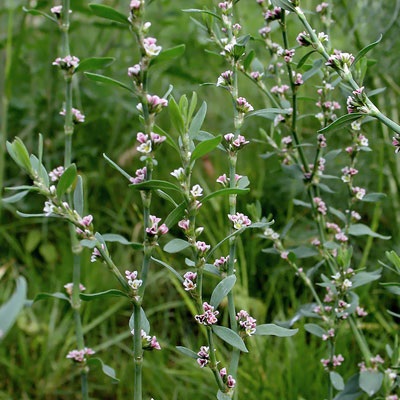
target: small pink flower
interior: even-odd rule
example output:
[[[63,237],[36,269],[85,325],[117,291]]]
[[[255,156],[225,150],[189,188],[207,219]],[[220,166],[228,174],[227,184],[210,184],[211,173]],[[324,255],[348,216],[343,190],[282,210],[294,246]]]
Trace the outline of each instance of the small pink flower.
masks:
[[[209,304],[205,301],[203,304],[203,309],[204,313],[199,315],[195,315],[195,318],[198,323],[205,325],[212,325],[218,322],[217,316],[219,313],[218,311],[214,311],[214,307]]]
[[[62,175],[64,172],[64,168],[63,166],[59,166],[52,170],[49,174],[49,176],[52,182],[54,182],[58,180]]]
[[[228,217],[233,223],[234,228],[237,229],[237,230],[247,226],[250,226],[252,222],[251,221],[247,216],[242,213],[237,212],[237,213],[233,215],[229,214],[228,213]]]

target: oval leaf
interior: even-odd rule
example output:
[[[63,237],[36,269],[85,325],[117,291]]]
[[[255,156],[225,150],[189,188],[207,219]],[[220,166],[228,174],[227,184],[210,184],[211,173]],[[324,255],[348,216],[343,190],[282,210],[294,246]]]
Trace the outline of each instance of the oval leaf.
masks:
[[[10,203],[15,203],[17,202],[26,196],[29,192],[29,190],[25,190],[8,197],[2,199],[2,202],[12,204]]]
[[[130,22],[128,20],[127,16],[119,12],[111,7],[105,5],[97,4],[91,3],[93,4],[89,4],[89,7],[94,14],[100,17],[116,22],[127,25],[130,25]]]
[[[217,308],[225,296],[231,291],[234,286],[236,281],[236,275],[232,275],[225,278],[221,281],[218,284],[213,291],[211,298],[210,303],[214,308]]]
[[[173,239],[165,245],[163,250],[168,253],[177,253],[191,246],[190,243],[184,240],[180,239]]]
[[[144,246],[140,243],[137,243],[128,241],[126,238],[118,234],[106,233],[107,234],[102,234],[103,239],[107,242],[117,242],[124,245],[134,245],[135,248],[141,248]]]
[[[295,335],[298,331],[298,329],[290,329],[278,326],[279,325],[273,324],[263,324],[257,326],[256,329],[255,335],[265,336],[269,336],[288,337]]]
[[[201,157],[205,155],[213,150],[220,144],[222,136],[217,136],[217,137],[207,140],[200,142],[195,148],[192,153],[191,158],[191,162],[192,162]]]
[[[101,368],[103,373],[107,376],[113,379],[113,381],[119,381],[119,380],[116,376],[114,369],[107,365],[103,363],[103,362],[100,358],[96,357],[94,358],[89,358],[87,362],[89,366],[92,365],[100,365]]]
[[[176,346],[176,349],[181,353],[185,355],[194,359],[197,359],[198,357],[198,355],[193,351],[185,347],[181,346]]]
[[[382,268],[380,268],[380,269],[370,272],[363,271],[359,272],[351,278],[352,284],[352,288],[356,288],[364,285],[373,281],[378,280],[381,276]]]
[[[75,164],[71,164],[63,173],[60,178],[59,182],[58,182],[56,191],[58,199],[59,198],[61,198],[74,182],[77,176],[77,171],[76,166]]]
[[[91,73],[89,72],[84,72],[85,76],[86,76],[91,80],[97,82],[115,86],[121,87],[133,93],[134,93],[133,89],[125,84],[121,82],[103,75]]]
[[[140,321],[141,329],[147,333],[145,334],[150,334],[150,324],[143,309],[144,308],[141,308],[140,313]],[[134,313],[132,313],[129,322],[129,327],[131,331],[134,329]]]
[[[323,134],[337,130],[342,128],[348,125],[352,122],[360,118],[366,114],[358,113],[349,113],[351,114],[346,114],[342,116],[337,119],[332,123],[324,128],[320,129],[317,133],[323,133]]]
[[[194,139],[197,135],[204,121],[206,115],[207,109],[207,103],[203,102],[200,108],[193,119],[190,125],[188,133],[190,138]]]
[[[304,325],[305,330],[310,333],[318,337],[322,337],[322,335],[326,334],[326,332],[323,328],[316,324],[310,323]]]
[[[217,400],[231,400],[232,398],[232,397],[225,393],[221,392],[221,390],[218,390],[217,396]]]
[[[95,57],[86,59],[80,61],[78,66],[75,70],[75,72],[78,72],[91,71],[105,68],[112,64],[115,60],[115,58],[111,57]]]
[[[152,58],[150,62],[150,66],[158,65],[159,64],[179,57],[183,55],[185,51],[185,46],[186,45],[182,44],[162,51],[160,53],[157,57]]]
[[[367,193],[361,200],[364,202],[378,202],[387,197],[386,194],[382,193]]]
[[[76,210],[78,214],[82,216],[84,211],[84,207],[83,188],[83,184],[82,177],[78,175],[76,186],[74,192],[73,198],[74,208]]]
[[[392,236],[384,236],[377,233],[373,231],[367,226],[363,224],[354,224],[349,226],[348,232],[350,235],[357,236],[361,236],[365,235],[385,240],[389,240]]]
[[[226,327],[214,325],[213,324],[212,329],[216,336],[217,336],[224,341],[234,347],[242,351],[247,353],[248,351],[242,339],[237,333],[230,329]]]
[[[337,390],[341,391],[343,390],[345,386],[344,381],[341,375],[338,373],[334,371],[330,371],[330,380],[332,384],[333,387]]]
[[[378,391],[382,385],[383,380],[383,376],[384,377],[382,373],[377,371],[370,371],[366,370],[368,371],[362,371],[360,372],[359,383],[360,388],[366,393],[370,396],[371,396],[378,392]]]
[[[90,294],[88,294],[80,293],[80,298],[85,301],[90,301],[103,298],[114,297],[129,297],[126,293],[116,289],[111,289],[106,291]]]

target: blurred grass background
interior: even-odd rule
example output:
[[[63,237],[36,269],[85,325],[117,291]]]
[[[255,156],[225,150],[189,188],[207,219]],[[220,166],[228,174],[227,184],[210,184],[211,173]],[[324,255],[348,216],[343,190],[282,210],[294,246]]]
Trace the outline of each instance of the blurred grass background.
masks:
[[[7,140],[17,135],[35,152],[39,131],[45,138],[45,164],[51,169],[63,163],[63,119],[58,115],[63,102],[63,82],[59,73],[51,64],[58,55],[60,39],[57,27],[45,19],[23,13],[22,6],[48,12],[53,3],[48,1],[7,0],[0,4],[0,91],[3,101],[8,101]],[[74,94],[74,105],[84,112],[87,121],[75,131],[73,156],[85,183],[87,203],[98,231],[119,233],[134,241],[141,241],[141,208],[138,194],[128,189],[124,179],[103,160],[104,152],[131,173],[141,166],[135,150],[135,136],[140,127],[134,101],[128,94],[113,87],[99,86],[80,75]],[[41,301],[24,310],[13,329],[0,344],[0,399],[77,399],[79,380],[65,354],[76,345],[70,310],[63,301]],[[188,399],[204,400],[215,398],[215,389],[210,370],[200,370],[192,359],[186,359],[175,351],[176,344],[196,349],[205,343],[189,313],[185,293],[167,272],[154,264],[144,307],[164,351],[146,354],[144,369],[146,396],[157,400]],[[208,111],[204,129],[216,135],[232,131],[232,112],[226,92],[211,86],[200,86],[205,82],[216,82],[218,75],[227,68],[222,59],[208,52],[216,50],[183,9],[211,6],[210,0],[154,0],[148,9],[148,20],[152,21],[151,31],[165,49],[183,43],[187,50],[182,58],[164,65],[151,76],[151,92],[161,95],[173,84],[175,97],[197,91],[200,101],[208,101]],[[71,280],[71,260],[67,227],[58,221],[19,218],[14,207],[3,205],[0,230],[0,305],[13,293],[15,276],[22,275],[28,279],[29,298],[40,292],[63,291],[63,285]],[[241,359],[239,399],[322,399],[326,392],[326,377],[318,362],[326,353],[319,340],[300,329],[299,334],[290,339],[256,338],[248,343],[252,351]],[[386,92],[375,99],[383,112],[398,122],[399,74],[399,1],[388,2],[333,0],[334,23],[331,34],[333,47],[354,53],[383,34],[382,43],[373,50],[365,84],[369,90],[386,86]],[[236,290],[238,307],[246,308],[262,323],[291,318],[301,305],[311,301],[309,293],[278,257],[260,251],[269,245],[252,232],[244,234],[238,245],[239,281]],[[371,241],[361,238],[354,241],[356,268],[366,246],[371,246],[366,267],[376,269],[386,250],[399,250],[400,207],[398,197],[400,164],[391,144],[392,133],[374,121],[364,126],[373,152],[362,154],[356,183],[371,192],[383,191],[389,196],[379,204],[363,203],[360,212],[367,224],[377,220],[379,233],[393,236],[390,241]],[[239,173],[249,177],[252,190],[247,197],[239,199],[239,210],[246,211],[246,205],[259,201],[264,215],[272,214],[276,222],[274,228],[279,231],[288,224],[293,224],[287,239],[289,244],[304,241],[312,228],[303,210],[293,207],[292,198],[301,195],[302,186],[283,173],[277,158],[254,157],[268,150],[258,131],[270,122],[257,118],[247,121],[244,134],[254,141],[240,154]],[[87,342],[105,362],[115,369],[121,382],[115,385],[97,369],[90,374],[92,399],[126,399],[132,397],[131,338],[127,326],[131,311],[125,301],[104,300],[84,304],[83,313]],[[127,82],[126,69],[137,61],[137,50],[128,31],[92,16],[85,0],[72,0],[71,48],[73,54],[82,59],[94,56],[115,56],[116,62],[103,74]],[[396,326],[385,310],[398,308],[397,299],[375,283],[358,291],[362,302],[370,313],[365,322],[366,335],[374,352],[384,354],[384,345],[392,341]],[[201,212],[199,222],[206,226],[205,240],[215,245],[223,236],[227,206],[220,200],[209,203]],[[216,153],[198,164],[194,179],[210,191],[216,188],[215,178],[227,169],[226,160]],[[89,263],[90,253],[84,250],[83,280],[89,294],[110,287],[110,277],[103,265]],[[346,378],[355,373],[361,356],[345,326],[339,334],[338,349],[347,360],[341,371]],[[263,23],[256,1],[240,0],[237,13],[245,31],[255,35]],[[123,269],[140,264],[140,254],[113,244],[111,248],[116,263]],[[169,179],[169,172],[178,166],[179,161],[164,147],[156,173],[159,178]],[[258,109],[269,104],[246,79],[240,79],[241,93]],[[4,187],[27,183],[26,179],[6,155]],[[22,212],[39,212],[44,199],[32,196],[17,205]],[[301,124],[304,140],[312,142],[318,127],[315,120],[306,117]],[[327,138],[330,148],[344,147],[349,140],[347,132],[334,132]],[[288,20],[292,46],[301,27],[291,16]],[[316,79],[302,89],[301,96],[315,98]],[[128,11],[128,0],[103,1],[123,12]],[[164,217],[170,212],[159,199],[154,204],[154,214]],[[327,167],[336,175],[346,159],[339,157]],[[168,260],[178,271],[186,269],[182,257]],[[258,57],[268,63],[268,58],[259,43],[253,42]],[[168,112],[164,112],[157,123],[169,131]],[[344,193],[339,185],[331,200],[339,204]],[[302,0],[303,9],[314,10],[317,2]],[[6,77],[6,57],[12,55],[11,73]],[[303,101],[299,111],[309,113],[311,101]],[[315,16],[309,14],[317,29],[321,26]],[[229,354],[219,345],[221,360]],[[391,279],[385,272],[383,281]],[[344,97],[339,99],[344,109]]]

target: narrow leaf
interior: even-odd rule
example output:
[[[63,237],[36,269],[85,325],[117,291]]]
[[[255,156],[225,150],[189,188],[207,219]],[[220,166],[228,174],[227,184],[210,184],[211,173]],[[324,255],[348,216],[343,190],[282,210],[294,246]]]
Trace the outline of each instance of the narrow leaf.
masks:
[[[186,207],[186,203],[182,202],[168,215],[164,222],[167,226],[169,229],[173,226],[178,223],[178,221],[182,219],[184,215]]]
[[[185,51],[185,46],[186,45],[182,44],[162,51],[160,53],[157,57],[152,58],[150,62],[150,67],[179,57],[183,55]]]
[[[76,166],[75,164],[71,164],[63,173],[60,178],[59,182],[58,182],[56,191],[58,199],[59,198],[61,198],[74,182],[77,176],[77,171]]]
[[[57,19],[54,17],[50,16],[50,15],[39,10],[33,9],[28,9],[24,7],[23,6],[23,11],[31,15],[38,16],[42,16],[52,21],[53,22],[58,23]]]
[[[202,199],[202,203],[204,203],[212,198],[216,197],[217,196],[227,195],[234,194],[241,195],[245,194],[249,192],[249,189],[233,188],[223,188],[225,189],[221,189],[209,194]]]
[[[381,33],[378,39],[378,40],[364,47],[355,57],[354,61],[351,66],[353,68],[361,59],[363,57],[378,44],[380,43],[383,37],[383,36]]]
[[[116,289],[111,289],[106,291],[95,293],[90,294],[80,293],[80,298],[85,301],[89,301],[106,298],[113,297],[129,297],[126,293]]]
[[[181,11],[191,13],[196,13],[207,14],[211,15],[219,20],[221,20],[221,17],[217,14],[208,10],[196,9],[184,9]]]
[[[295,12],[296,11],[295,8],[292,3],[288,0],[271,0],[272,4],[275,6],[283,8],[283,9],[291,12]]]
[[[81,61],[80,61],[78,66],[75,70],[75,72],[80,72],[91,71],[105,68],[112,64],[115,60],[115,58],[111,57],[95,57],[91,58],[88,58]]]
[[[135,184],[131,184],[130,187],[131,187],[138,190],[151,190],[164,189],[164,190],[168,189],[176,191],[181,191],[179,187],[167,181],[157,180],[150,180],[141,183]]]
[[[194,359],[195,359],[199,358],[197,354],[193,351],[185,347],[181,346],[176,346],[177,351],[178,351],[183,354]]]
[[[218,284],[213,291],[212,295],[211,296],[210,304],[215,308],[217,308],[225,296],[231,291],[234,286],[236,281],[236,275],[232,275],[225,278],[221,281]]]
[[[387,197],[386,194],[382,193],[367,193],[361,200],[364,202],[378,202],[382,200]]]
[[[175,100],[172,96],[170,96],[169,101],[169,106],[168,106],[170,118],[173,125],[178,132],[180,134],[184,134],[185,128],[185,123],[179,107]]]
[[[7,149],[10,155],[14,160],[20,167],[28,172],[30,172],[32,168],[31,165],[29,153],[24,144],[20,138],[16,137],[12,143],[8,142],[6,144]]]
[[[25,190],[8,197],[2,199],[2,202],[12,204],[10,203],[15,203],[17,202],[26,196],[29,192],[29,190]]]
[[[128,241],[126,238],[121,235],[117,234],[107,233],[106,234],[102,234],[103,239],[107,242],[117,242],[124,245],[135,245],[135,247],[142,248],[143,246],[141,243],[137,243]]]
[[[359,272],[351,278],[352,283],[352,287],[353,289],[364,285],[373,281],[378,280],[381,276],[382,268],[379,269],[371,272],[369,272],[363,271]]]
[[[262,109],[251,112],[247,114],[246,113],[246,118],[256,116],[272,120],[274,120],[277,115],[280,114],[288,114],[290,110],[286,109],[274,108],[265,108],[267,109]]]
[[[268,336],[289,337],[295,335],[298,331],[298,329],[290,329],[279,326],[275,324],[264,324],[256,326],[256,330],[255,335],[264,336]]]
[[[130,22],[128,20],[127,16],[108,6],[99,4],[92,3],[88,5],[90,6],[89,7],[94,14],[100,17],[116,22],[127,25],[130,25]]]
[[[318,337],[322,337],[326,332],[322,327],[316,324],[310,323],[308,323],[304,325],[304,329],[308,332]]]
[[[350,225],[348,232],[350,235],[357,236],[361,236],[365,235],[386,240],[388,240],[392,237],[388,236],[384,236],[377,233],[373,231],[367,226],[363,224],[352,224],[354,225]]]
[[[323,133],[323,134],[344,128],[352,122],[364,116],[365,116],[365,114],[359,113],[349,113],[351,114],[346,114],[340,117],[333,122],[329,125],[319,130],[318,133]]]
[[[207,103],[203,102],[200,108],[196,114],[191,122],[188,132],[190,138],[194,139],[200,130],[205,118],[207,110]]]
[[[178,238],[172,240],[165,245],[163,250],[168,253],[177,253],[191,246],[190,243],[184,240]]]
[[[214,325],[213,324],[212,329],[216,336],[217,336],[224,341],[234,347],[242,351],[247,353],[248,351],[242,339],[237,333],[232,330],[228,328],[223,326]]]
[[[150,324],[143,309],[144,308],[141,308],[140,313],[140,321],[141,329],[147,333],[145,334],[150,334]],[[132,313],[129,322],[129,327],[131,331],[134,329],[134,313]]]
[[[74,207],[78,214],[82,216],[84,211],[83,187],[83,185],[82,177],[78,176],[77,179],[76,187],[75,188],[73,197]]]
[[[193,162],[199,158],[205,155],[215,149],[220,143],[222,138],[221,136],[217,136],[217,137],[207,140],[200,142],[195,148],[192,153],[191,158],[191,162]]]
[[[70,302],[70,298],[64,293],[58,292],[54,292],[56,293],[40,293],[36,295],[33,301],[35,302],[46,299],[53,298],[62,300]]]
[[[103,156],[111,166],[112,166],[123,175],[126,179],[130,180],[131,178],[131,176],[125,171],[120,167],[105,154],[103,152]]]
[[[183,278],[175,269],[166,263],[160,260],[153,257],[151,257],[152,260],[157,263],[165,267],[166,268],[176,276],[180,282],[183,282],[184,279]]]
[[[99,365],[101,368],[103,373],[107,376],[113,379],[113,381],[117,381],[118,383],[119,379],[116,376],[115,370],[109,366],[103,363],[103,362],[100,358],[96,357],[92,358],[89,358],[87,362],[89,366],[92,365]]]
[[[91,80],[97,82],[115,86],[121,87],[133,93],[135,93],[133,89],[125,84],[121,82],[103,75],[91,73],[92,72],[84,72],[85,76],[89,78]]]

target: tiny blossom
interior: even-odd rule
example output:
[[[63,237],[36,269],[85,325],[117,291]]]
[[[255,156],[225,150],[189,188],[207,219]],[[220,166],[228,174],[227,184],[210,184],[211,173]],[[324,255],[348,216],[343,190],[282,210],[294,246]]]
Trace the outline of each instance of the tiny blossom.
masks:
[[[370,360],[372,364],[384,364],[384,360],[378,353],[375,357],[371,357]]]
[[[151,226],[146,228],[146,232],[149,236],[162,235],[166,234],[168,231],[168,227],[164,224],[163,223],[161,226],[157,226],[161,220],[162,219],[155,216],[151,215],[149,217],[151,225]]]
[[[364,135],[360,134],[359,136],[358,134],[357,140],[361,146],[366,147],[368,147],[369,143],[368,138],[367,139]]]
[[[312,245],[317,246],[317,247],[321,245],[321,243],[319,239],[318,238],[314,238],[311,242]]]
[[[152,142],[151,140],[147,140],[146,142],[140,144],[137,148],[137,149],[140,153],[147,154],[151,153],[152,151]]]
[[[225,186],[228,184],[229,178],[227,178],[226,174],[222,174],[224,175],[219,176],[216,181],[217,183],[221,183],[224,187]]]
[[[336,241],[337,240],[341,242],[346,242],[348,241],[348,237],[342,232],[335,234]]]
[[[195,315],[195,318],[198,323],[205,325],[212,325],[218,322],[217,316],[219,313],[219,311],[214,311],[214,307],[209,304],[205,301],[202,306],[203,308],[204,313],[199,315]]]
[[[245,145],[249,143],[249,141],[245,139],[246,138],[242,135],[238,135],[238,137],[234,140],[232,141],[232,145],[238,148],[242,148]]]
[[[60,17],[62,12],[62,7],[63,9],[62,5],[57,5],[59,6],[55,6],[50,9],[51,12],[57,16],[58,19]]]
[[[368,313],[364,310],[365,309],[359,306],[357,306],[356,311],[357,316],[362,317],[364,317],[368,315]]]
[[[323,32],[319,32],[317,36],[321,43],[322,42],[328,42],[329,40],[329,36]]]
[[[137,280],[138,272],[136,271],[132,271],[126,270],[125,272],[125,276],[128,282],[128,284],[133,290],[137,290],[141,285],[142,287],[142,280],[138,279]]]
[[[279,125],[279,123],[285,122],[285,118],[282,114],[278,114],[274,119],[274,125],[275,127]]]
[[[170,173],[170,174],[180,181],[185,178],[185,173],[183,168],[181,167]]]
[[[326,224],[326,228],[329,230],[335,231],[336,233],[340,233],[341,231],[340,227],[335,223],[327,222]]]
[[[143,329],[141,329],[142,347],[145,350],[161,350],[161,347],[157,340],[156,336],[152,336],[148,335],[147,334]],[[130,332],[134,337],[135,333],[134,329]]]
[[[324,2],[322,2],[322,3],[316,6],[316,12],[320,13],[326,9],[329,5],[328,3]]]
[[[354,168],[345,166],[342,170],[341,170],[343,174],[341,178],[343,182],[347,183],[350,182],[351,178],[352,177],[357,174],[358,174],[358,170]]]
[[[287,260],[288,258],[289,252],[287,251],[283,251],[280,253],[280,257],[283,259]]]
[[[266,228],[264,232],[264,234],[268,239],[275,240],[279,239],[280,234],[276,232],[271,228]]]
[[[321,148],[325,148],[327,146],[326,141],[326,139],[324,135],[323,134],[319,134],[317,137],[318,143]]]
[[[287,63],[293,62],[292,61],[295,54],[295,50],[293,49],[285,49],[284,54],[284,61]]]
[[[264,74],[257,71],[252,71],[250,74],[251,78],[257,81],[261,80],[263,76],[263,75]]]
[[[296,40],[300,46],[302,46],[306,47],[311,45],[312,43],[311,39],[308,33],[304,31],[300,33],[297,35]]]
[[[82,112],[78,109],[74,108],[71,109],[73,119],[73,123],[77,124],[79,123],[83,123],[85,120],[85,115],[81,113]],[[63,116],[67,115],[66,114],[66,110],[64,108],[59,114]]]
[[[58,180],[64,172],[64,170],[65,170],[63,166],[59,166],[52,170],[49,174],[49,176],[52,182],[54,182]]]
[[[128,68],[128,76],[132,77],[136,77],[140,74],[141,70],[141,66],[140,64],[136,64],[133,66]]]
[[[72,360],[77,362],[82,363],[86,361],[86,356],[92,355],[96,353],[95,352],[93,349],[85,347],[84,349],[78,350],[73,350],[68,353],[66,357],[67,358],[72,359]]]
[[[293,141],[291,136],[286,136],[281,139],[281,143],[287,145],[291,144]]]
[[[292,71],[292,73],[294,80],[294,85],[299,86],[303,84],[304,83],[303,79],[303,75],[301,73],[297,73],[294,71]]]
[[[213,265],[221,271],[226,272],[228,263],[229,263],[229,255],[225,256],[227,257],[223,257],[223,256],[218,259],[215,260],[213,264]]]
[[[91,258],[90,260],[92,263],[96,261],[97,259],[101,257],[101,254],[99,250],[95,247],[92,252]]]
[[[242,213],[237,212],[235,215],[228,214],[228,218],[233,222],[233,225],[235,229],[240,229],[243,227],[245,227],[251,225],[252,222],[251,221],[248,217]]]
[[[68,283],[64,285],[64,287],[68,295],[72,296],[73,286],[74,286],[73,283]],[[81,292],[86,290],[86,288],[83,284],[79,284],[79,289]]]
[[[399,398],[395,393],[394,395],[390,395],[385,398],[385,400],[399,400]]]
[[[396,149],[395,148],[395,153],[399,153],[400,151],[400,136],[397,136],[392,138],[392,144]]]
[[[322,340],[325,341],[329,339],[334,337],[335,335],[335,330],[333,329],[329,329],[326,334],[323,334],[322,336]]]
[[[147,100],[148,109],[149,113],[156,113],[160,112],[163,108],[168,106],[168,100],[167,100],[156,95],[152,95],[148,94],[146,98]],[[143,111],[143,107],[141,103],[140,103],[135,107],[141,112]]]
[[[236,107],[239,112],[245,113],[250,112],[254,110],[253,106],[248,102],[247,102],[246,98],[242,97],[240,97],[236,99]]]
[[[234,71],[228,70],[226,71],[221,73],[221,74],[218,78],[217,82],[217,86],[228,86],[232,84],[233,72]]]
[[[271,32],[271,28],[266,26],[262,28],[258,31],[260,35],[264,38],[266,38],[269,33]]]
[[[353,63],[355,59],[355,58],[352,54],[348,53],[342,53],[342,52],[338,50],[334,50],[334,54],[331,55],[328,59],[328,60],[325,64],[325,65],[330,66],[334,68],[343,70],[343,72],[348,73],[350,67]]]
[[[356,221],[359,221],[361,219],[361,215],[357,212],[353,210],[352,212],[351,210],[351,218]]]
[[[149,57],[153,57],[158,55],[161,52],[162,48],[161,46],[157,46],[156,43],[157,43],[157,39],[150,37],[143,39],[143,46],[147,56]]]
[[[242,28],[242,26],[240,24],[236,23],[232,26],[232,28],[236,35]]]
[[[141,7],[142,3],[142,1],[140,0],[131,0],[130,4],[130,8],[131,10],[134,9],[139,9]]]
[[[136,184],[143,182],[146,178],[147,173],[147,169],[148,168],[144,167],[135,171],[135,177],[132,177],[129,179],[131,183]]]
[[[49,216],[54,213],[55,209],[55,207],[51,200],[48,200],[47,202],[46,200],[43,210],[45,214],[45,216]]]
[[[190,221],[187,219],[183,219],[178,222],[178,226],[185,231],[187,231],[188,230],[190,225]]]
[[[206,366],[208,364],[209,360],[209,347],[207,346],[202,346],[201,345],[200,350],[197,354],[198,355],[197,362],[200,366],[202,368]]]
[[[344,360],[344,358],[340,353],[338,356],[334,355],[332,359],[332,363],[334,367],[339,366],[341,365]]]
[[[194,185],[190,191],[190,193],[194,198],[201,197],[203,193],[203,190],[201,186],[197,184],[195,185]]]
[[[276,20],[281,19],[284,12],[285,12],[282,8],[278,7],[274,7],[274,9],[272,10],[268,10],[265,12],[263,16],[266,21],[272,21]]]
[[[290,87],[288,85],[284,84],[285,85],[277,86],[277,85],[272,87],[270,91],[275,94],[280,94],[282,95],[289,90]]]
[[[202,241],[197,241],[195,244],[195,246],[201,255],[204,255],[211,247],[211,246]]]
[[[166,140],[166,136],[162,136],[156,133],[152,132],[150,132],[150,137],[151,139],[154,144],[159,144],[165,141]]]
[[[183,277],[184,277],[183,286],[184,286],[186,291],[190,291],[195,289],[197,285],[196,284],[195,282],[197,277],[197,273],[189,271],[190,272],[185,273]]]
[[[349,279],[345,279],[342,284],[342,288],[345,290],[350,289],[348,288],[352,287],[352,283]]]
[[[320,198],[318,197],[314,197],[313,200],[314,203],[317,207],[317,211],[323,215],[326,215],[327,211],[327,208],[324,201]]]
[[[240,329],[244,332],[246,336],[252,336],[256,331],[256,319],[255,319],[249,315],[247,311],[243,310],[240,310],[236,315],[236,319],[238,322]]]
[[[74,71],[77,67],[79,64],[80,59],[74,56],[68,55],[66,57],[62,58],[58,57],[52,64],[52,65],[59,66],[61,69]]]
[[[357,186],[358,187],[353,187],[352,190],[353,193],[357,199],[362,200],[364,197],[366,193],[366,190]]]

